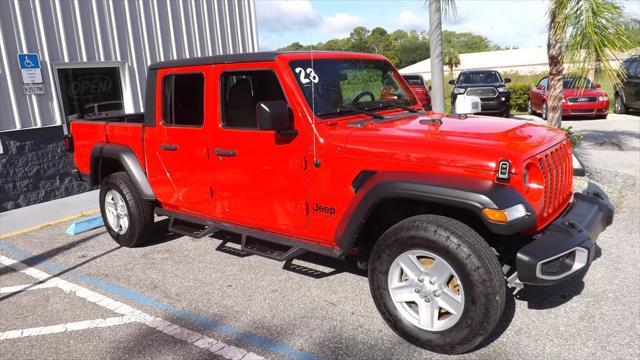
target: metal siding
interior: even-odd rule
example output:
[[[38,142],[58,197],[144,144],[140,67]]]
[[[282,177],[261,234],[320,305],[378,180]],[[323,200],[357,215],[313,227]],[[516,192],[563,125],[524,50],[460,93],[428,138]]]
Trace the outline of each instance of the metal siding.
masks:
[[[147,66],[152,62],[190,57],[258,51],[255,16],[255,0],[216,0],[212,1],[186,0],[179,2],[168,1],[66,0],[0,0],[0,111],[0,131],[45,126],[58,125],[62,123],[61,111],[54,81],[53,63],[74,62],[126,61],[125,70],[122,74],[125,102],[132,111],[142,111],[144,107],[144,97]],[[26,96],[22,90],[22,80],[16,57],[19,52],[37,52],[40,56],[46,94]]]

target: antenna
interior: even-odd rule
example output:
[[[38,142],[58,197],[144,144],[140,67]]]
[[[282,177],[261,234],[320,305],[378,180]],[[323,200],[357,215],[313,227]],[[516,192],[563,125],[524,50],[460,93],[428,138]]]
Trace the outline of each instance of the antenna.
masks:
[[[321,163],[317,156],[317,141],[316,137],[320,135],[317,134],[315,119],[315,82],[313,81],[311,82],[312,102],[312,108],[311,121],[314,132],[313,141],[313,163],[314,167],[319,168]],[[314,55],[313,42],[310,46],[311,52],[311,68],[315,73],[314,62]]]

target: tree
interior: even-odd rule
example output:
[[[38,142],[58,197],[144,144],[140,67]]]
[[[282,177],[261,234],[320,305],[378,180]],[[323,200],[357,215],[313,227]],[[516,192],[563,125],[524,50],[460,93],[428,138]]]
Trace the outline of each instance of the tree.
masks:
[[[444,80],[443,57],[442,20],[442,14],[444,9],[444,15],[455,14],[455,0],[428,0],[429,10],[429,31],[431,67],[431,97],[433,110],[437,112],[444,112]]]
[[[460,58],[458,53],[455,49],[449,48],[447,48],[444,52],[444,65],[445,65],[449,68],[449,72],[452,79],[453,77],[453,70],[459,66],[460,66]]]
[[[563,77],[565,70],[565,63],[569,65],[574,73],[581,78],[586,79],[588,72],[594,62],[600,64],[603,74],[607,80],[615,86],[620,81],[619,70],[610,61],[616,58],[615,52],[628,50],[631,46],[627,29],[627,22],[621,7],[615,0],[551,0],[548,8],[549,30],[547,47],[549,66],[549,94],[547,106],[547,121],[549,126],[560,127],[562,122],[562,105]],[[586,86],[586,81],[582,80],[577,86]]]
[[[367,38],[368,45],[372,49],[374,53],[379,54],[383,54],[389,49],[390,49],[392,44],[391,39],[387,31],[381,27],[377,27],[373,29],[372,28],[371,32]]]
[[[369,44],[368,39],[370,32],[367,28],[362,26],[357,26],[359,27],[354,28],[350,34],[349,38],[351,43],[350,45],[351,51],[362,52],[372,52],[372,49]]]

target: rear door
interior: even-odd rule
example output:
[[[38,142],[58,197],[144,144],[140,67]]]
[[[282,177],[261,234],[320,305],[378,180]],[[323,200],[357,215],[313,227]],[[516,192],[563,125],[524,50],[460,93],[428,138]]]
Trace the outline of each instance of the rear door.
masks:
[[[147,128],[145,149],[150,182],[159,201],[167,208],[193,214],[210,215],[213,209],[213,171],[211,155],[212,133],[214,105],[204,100],[213,97],[212,88],[210,84],[212,75],[210,66],[159,69],[157,81],[158,87],[156,114],[156,126]]]
[[[628,77],[626,81],[626,85],[624,89],[625,93],[625,100],[627,105],[635,109],[640,109],[640,60],[636,60],[631,63],[628,70]]]
[[[281,138],[273,131],[264,131],[257,129],[256,108],[262,101],[287,100],[274,63],[262,63],[217,65],[215,67],[219,80],[219,91],[220,111],[215,136],[216,140],[214,152],[215,162],[216,214],[231,221],[250,226],[277,231],[287,227],[298,228],[306,226],[308,219],[308,209],[307,204],[308,186],[305,156],[305,142],[302,131],[293,138]],[[295,118],[292,110],[291,115],[295,129],[300,129],[301,119]]]

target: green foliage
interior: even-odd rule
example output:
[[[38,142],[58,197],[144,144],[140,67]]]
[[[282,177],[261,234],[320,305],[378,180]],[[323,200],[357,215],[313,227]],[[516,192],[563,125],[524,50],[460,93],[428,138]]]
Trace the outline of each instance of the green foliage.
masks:
[[[629,18],[626,24],[626,31],[628,35],[628,39],[631,43],[631,47],[634,48],[640,47],[640,18]]]
[[[453,49],[460,53],[482,52],[484,51],[499,50],[500,47],[491,43],[486,37],[479,35],[467,32],[460,33],[452,31],[444,30],[443,33],[443,49]]]
[[[451,48],[446,48],[444,52],[444,56],[443,63],[445,65],[449,68],[449,73],[451,77],[452,79],[453,77],[453,71],[456,67],[460,66],[460,60],[458,52],[455,49]]]
[[[430,54],[429,38],[426,33],[420,33],[412,31],[397,30],[391,33],[380,27],[370,30],[364,27],[360,26],[353,29],[349,37],[341,39],[331,39],[326,42],[313,45],[303,45],[298,42],[293,43],[280,49],[286,51],[308,50],[351,51],[373,53],[384,55],[397,67],[401,68],[429,58]],[[445,48],[450,48],[458,54],[470,52],[488,51],[498,48],[485,37],[470,33],[458,33],[451,31],[443,31],[443,37]]]
[[[583,135],[579,133],[575,133],[570,125],[569,127],[565,128],[564,127],[560,127],[560,129],[565,131],[568,134],[573,147],[575,147],[579,145],[583,138]]]
[[[371,69],[364,69],[356,71],[346,71],[345,74],[347,78],[339,83],[340,85],[343,99],[346,103],[350,103],[357,95],[364,91],[369,91],[376,95],[380,93],[382,74],[382,70],[373,68]]]
[[[511,92],[511,99],[510,106],[512,112],[526,112],[528,103],[529,95],[532,85],[528,83],[512,83],[507,85]]]

